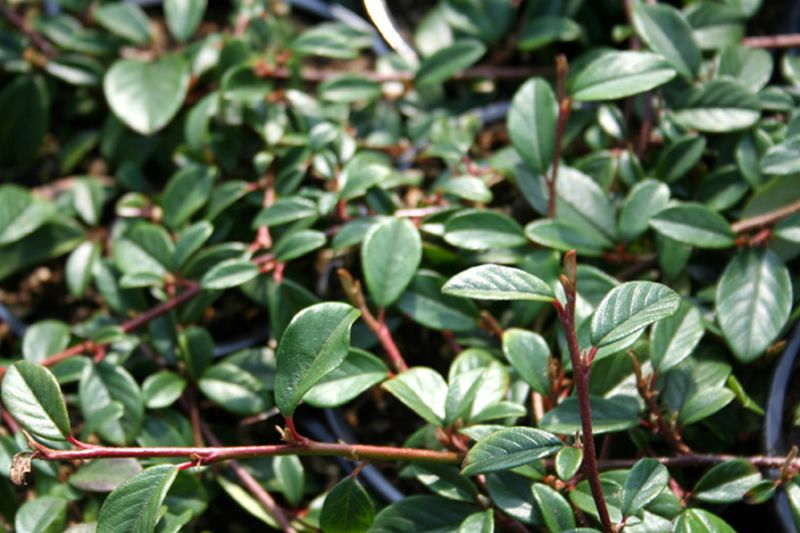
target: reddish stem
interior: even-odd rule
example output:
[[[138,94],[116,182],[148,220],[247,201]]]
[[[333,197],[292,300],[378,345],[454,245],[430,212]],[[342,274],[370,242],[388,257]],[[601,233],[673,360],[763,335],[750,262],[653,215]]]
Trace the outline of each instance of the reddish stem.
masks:
[[[568,64],[565,56],[559,55],[556,60],[558,103],[559,111],[557,120],[555,141],[550,178],[546,180],[548,188],[548,202],[547,217],[552,218],[556,215],[557,193],[556,181],[558,174],[558,170],[562,152],[563,138],[571,110],[572,98],[566,95],[565,83],[568,72]]]
[[[731,225],[731,227],[735,233],[742,233],[773,224],[794,213],[800,211],[800,200],[788,205],[763,214],[741,220]]]
[[[800,34],[784,34],[782,35],[761,36],[747,37],[741,41],[744,46],[756,48],[790,48],[800,46]]]

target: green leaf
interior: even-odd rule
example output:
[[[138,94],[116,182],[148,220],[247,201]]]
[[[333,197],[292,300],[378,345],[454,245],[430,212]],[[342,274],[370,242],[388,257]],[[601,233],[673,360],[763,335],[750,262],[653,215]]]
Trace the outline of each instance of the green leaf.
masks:
[[[721,276],[716,293],[716,308],[717,318],[725,338],[737,359],[745,363],[751,362],[758,358],[780,334],[790,315],[792,304],[792,288],[789,271],[772,251],[751,249],[740,252],[729,263]]]
[[[445,241],[454,246],[469,250],[480,250],[506,248],[520,246],[527,242],[521,226],[510,217],[494,211],[482,209],[466,209],[449,218],[445,224]]]
[[[646,231],[649,227],[649,221],[651,217],[666,208],[670,197],[669,187],[663,183],[650,179],[646,179],[636,184],[629,192],[623,204],[619,214],[618,232],[620,237],[625,240],[632,240]]]
[[[735,245],[735,236],[728,222],[719,214],[700,204],[692,203],[684,203],[662,210],[650,219],[650,226],[660,233],[674,240],[687,244],[703,248],[726,248]]]
[[[460,525],[458,529],[458,533],[494,533],[495,529],[494,513],[494,509],[490,509],[481,512],[477,512],[467,517]]]
[[[703,336],[705,327],[699,310],[684,300],[675,314],[670,317],[661,320],[654,325],[652,332],[650,346],[650,356],[654,370],[659,373],[663,373],[673,368],[679,364],[691,354]]]
[[[179,353],[188,373],[194,380],[198,380],[212,362],[213,356],[213,339],[206,329],[194,326],[191,326],[186,328],[179,333],[178,340]]]
[[[651,324],[674,314],[680,305],[680,296],[667,286],[658,283],[643,281],[626,282],[615,288],[607,294],[598,306],[592,318],[591,327],[592,344],[598,348],[618,341],[640,331]]]
[[[548,83],[540,78],[535,78],[528,81],[520,87],[513,97],[507,119],[507,128],[512,143],[517,152],[526,164],[536,173],[542,173],[547,170],[552,162],[555,142],[556,123],[558,115],[558,105],[554,94]]]
[[[363,350],[352,348],[341,365],[318,381],[303,397],[304,402],[316,407],[325,408],[337,407],[349,402],[365,391],[388,378],[389,372],[385,364],[377,357]]]
[[[173,465],[158,465],[146,469],[123,483],[108,496],[99,511],[97,533],[118,533],[122,531],[133,533],[154,533],[158,521],[161,516],[162,503],[175,479],[178,473],[177,467]]]
[[[735,398],[735,394],[729,389],[722,387],[709,387],[698,391],[687,399],[681,407],[677,421],[684,425],[689,425],[700,421],[712,415],[722,409]]]
[[[560,493],[546,485],[539,483],[533,484],[533,495],[542,515],[545,524],[550,531],[567,531],[575,528],[575,520],[573,511],[569,503]]]
[[[342,24],[321,24],[310,28],[295,38],[291,44],[291,48],[300,55],[314,55],[339,59],[356,59],[358,45],[350,39],[348,34],[349,28]]]
[[[2,125],[0,129],[0,164],[13,166],[29,164],[36,158],[49,126],[50,100],[48,89],[43,77],[37,76],[15,76],[5,82],[0,94],[0,109],[4,110]],[[11,206],[3,200],[0,204],[5,207]],[[0,227],[5,231],[8,227],[4,222]],[[6,187],[0,187],[1,191]]]
[[[693,37],[691,28],[680,11],[669,5],[637,3],[634,7],[632,15],[634,28],[650,49],[661,55],[685,78],[693,79],[697,76],[702,59],[700,50]]]
[[[19,533],[63,533],[66,525],[68,501],[62,497],[48,496],[41,496],[33,500],[27,502],[18,509],[14,521],[14,529]]]
[[[679,102],[675,102],[674,118],[678,123],[686,128],[715,133],[734,131],[750,127],[757,122],[761,115],[759,99],[751,92],[737,83],[729,80],[713,80],[700,87],[686,92]]]
[[[525,235],[532,241],[540,245],[562,251],[576,250],[581,256],[601,256],[606,248],[611,248],[613,244],[610,240],[597,230],[588,228],[584,225],[577,225],[574,220],[562,219],[540,219],[525,225]]]
[[[165,127],[179,110],[184,101],[188,90],[190,74],[189,67],[179,55],[168,55],[155,61],[145,61],[130,59],[117,60],[108,71],[104,80],[104,92],[112,111],[126,124],[134,130],[144,135],[149,135]]]
[[[414,367],[383,383],[382,387],[430,424],[437,426],[442,425],[445,417],[445,404],[448,391],[447,385],[439,373],[427,367]]]
[[[259,267],[251,261],[244,259],[228,259],[215,264],[209,271],[204,274],[201,280],[201,284],[204,289],[213,289],[220,290],[239,286],[255,278],[259,275]]]
[[[734,533],[737,531],[716,515],[702,509],[694,508],[690,508],[682,512],[675,520],[673,529],[673,533]]]
[[[368,530],[372,524],[375,517],[374,505],[366,491],[357,480],[352,477],[348,476],[337,484],[325,497],[319,520],[320,526],[324,533],[348,533]]]
[[[165,0],[163,7],[168,28],[173,37],[180,42],[184,42],[193,36],[203,17],[206,7],[207,0]]]
[[[490,474],[486,476],[488,492],[494,504],[505,513],[525,524],[536,525],[541,525],[541,513],[531,497],[533,482],[528,478],[510,471]]]
[[[772,55],[765,50],[738,45],[732,45],[724,49],[719,57],[716,75],[721,78],[726,77],[732,78],[745,87],[756,93],[767,85],[772,75],[773,69],[773,62]]]
[[[378,99],[381,95],[381,85],[377,82],[358,74],[343,74],[320,84],[318,91],[321,98],[330,102],[340,103],[344,103],[348,104],[363,101],[369,102]]]
[[[172,404],[181,396],[186,385],[186,381],[177,374],[168,370],[163,370],[149,375],[142,384],[142,394],[146,407],[153,409],[157,409],[167,407]]]
[[[800,213],[796,213],[782,220],[776,224],[773,230],[773,236],[796,243],[800,243]]]
[[[404,498],[384,508],[375,518],[369,533],[407,533],[411,531],[418,533],[429,533],[449,531],[456,531],[463,520],[480,509],[474,505],[429,495],[417,495]]]
[[[280,484],[284,496],[292,507],[298,506],[303,497],[305,486],[305,476],[303,467],[299,458],[296,455],[274,456],[272,463],[276,478]]]
[[[276,243],[272,251],[277,262],[287,262],[307,254],[324,246],[327,240],[325,234],[319,231],[313,230],[300,230],[284,236]]]
[[[100,249],[97,243],[89,241],[85,241],[75,248],[68,258],[65,267],[65,275],[68,289],[71,295],[77,298],[83,297],[92,279],[95,264],[100,256]]]
[[[549,372],[550,360],[550,349],[542,336],[531,331],[515,328],[509,328],[504,331],[502,339],[503,354],[520,376],[533,390],[546,395],[550,392]]]
[[[413,477],[428,488],[433,493],[449,499],[467,502],[474,502],[478,494],[475,484],[466,477],[461,475],[459,468],[447,465],[412,463],[402,470],[401,477]]]
[[[784,142],[771,147],[761,159],[760,164],[760,169],[763,174],[780,176],[789,175],[800,173],[800,137],[792,137]]]
[[[2,383],[2,401],[9,414],[25,429],[34,436],[51,440],[65,440],[70,434],[71,428],[66,406],[56,379],[49,370],[38,364],[28,361],[19,361],[8,367]]]
[[[113,34],[138,45],[146,45],[150,39],[149,19],[144,11],[137,5],[126,3],[111,3],[102,5],[92,11],[92,15],[95,21],[101,26]]]
[[[692,492],[693,497],[703,502],[720,504],[740,501],[749,490],[757,485],[763,478],[755,466],[744,460],[731,460],[717,465],[710,469],[696,484]]]
[[[443,294],[441,289],[445,283],[445,278],[435,272],[427,270],[418,270],[407,289],[401,296],[396,304],[399,309],[421,325],[433,329],[457,332],[473,330],[477,326],[479,315],[478,309],[472,301]]]
[[[198,165],[190,165],[181,169],[172,176],[166,186],[162,198],[162,204],[164,211],[164,222],[169,228],[177,229],[190,219],[192,215],[205,205],[209,197],[215,179],[216,173],[212,168]]]
[[[575,101],[613,100],[648,91],[665,83],[675,77],[676,71],[659,55],[647,52],[627,51],[607,52],[591,62],[578,73],[571,82],[570,88]]]
[[[638,461],[630,471],[625,481],[622,492],[622,506],[621,511],[624,516],[630,516],[637,513],[659,495],[667,486],[669,479],[669,473],[664,465],[654,459],[646,458]]]
[[[442,288],[443,293],[462,297],[489,300],[529,300],[549,302],[554,300],[553,292],[548,284],[536,277],[520,269],[498,265],[490,264],[473,267],[451,278]]]
[[[205,396],[232,413],[245,416],[262,413],[271,406],[271,398],[265,384],[249,371],[235,364],[225,361],[208,368],[203,374],[198,383],[198,387]]]
[[[91,492],[110,492],[114,490],[125,481],[142,471],[142,468],[137,460],[130,458],[113,458],[109,459],[96,459],[84,464],[69,477],[69,484],[81,490]]]
[[[248,491],[238,484],[231,481],[222,476],[215,476],[216,480],[225,492],[232,499],[251,515],[257,518],[269,526],[274,529],[280,529],[279,524],[275,521],[274,517],[266,512],[263,507]]]
[[[438,185],[436,191],[479,203],[490,203],[493,197],[491,191],[483,179],[472,176],[458,176],[446,179]]]
[[[628,398],[622,397],[608,399],[597,397],[591,397],[591,406],[594,434],[600,434],[625,430],[639,425],[639,406]],[[572,435],[582,430],[581,421],[577,398],[571,396],[559,404],[552,410],[545,414],[539,425],[544,430],[559,434]]]
[[[527,464],[537,459],[553,455],[564,445],[555,435],[538,429],[525,427],[513,427],[499,430],[480,440],[468,451],[462,466],[462,475],[473,475],[508,470]]]
[[[555,469],[559,478],[564,481],[568,481],[574,477],[577,473],[582,464],[583,458],[583,449],[570,446],[565,446],[556,454],[555,465]]]
[[[253,229],[257,229],[260,226],[274,226],[318,216],[317,203],[300,196],[293,196],[276,200],[272,205],[262,210],[255,218],[252,225]]]
[[[212,235],[214,228],[208,221],[200,221],[186,228],[179,233],[176,240],[174,255],[175,268],[179,269],[189,260]]]
[[[516,42],[519,49],[527,51],[542,47],[553,42],[561,42],[574,41],[580,38],[582,31],[581,26],[569,18],[553,16],[536,16],[529,19]]]
[[[122,367],[103,361],[96,364],[86,365],[81,376],[79,387],[79,397],[81,409],[86,420],[102,438],[117,445],[124,445],[134,440],[141,429],[144,417],[144,404],[139,386],[130,374]],[[120,404],[123,408],[122,418],[103,419],[112,404]]]
[[[668,145],[661,153],[658,160],[656,170],[656,174],[659,178],[668,183],[672,183],[682,178],[693,169],[702,158],[706,145],[706,140],[704,136],[689,134],[676,139]]]
[[[485,44],[473,39],[461,39],[454,42],[450,45],[439,50],[422,61],[416,74],[414,83],[419,88],[429,87],[443,83],[459,72],[469,67],[479,60],[486,52]]]
[[[345,360],[350,348],[350,328],[360,314],[357,310],[346,304],[334,302],[325,302],[308,307],[296,314],[282,335],[276,354],[277,367],[275,379],[275,401],[283,416],[292,416],[296,407],[308,390],[321,379],[336,368]]]
[[[23,339],[22,353],[25,359],[34,363],[38,363],[49,356],[57,353],[67,348],[70,338],[70,332],[69,327],[65,323],[55,320],[45,320],[31,325],[25,332]]]
[[[369,293],[376,305],[382,308],[389,306],[397,300],[411,281],[419,265],[422,255],[422,245],[418,230],[408,219],[389,218],[370,229],[362,246],[361,253],[361,262]]]
[[[7,184],[0,186],[0,246],[12,243],[29,235],[47,223],[56,213],[56,208],[54,204],[36,198],[27,190],[19,186]]]

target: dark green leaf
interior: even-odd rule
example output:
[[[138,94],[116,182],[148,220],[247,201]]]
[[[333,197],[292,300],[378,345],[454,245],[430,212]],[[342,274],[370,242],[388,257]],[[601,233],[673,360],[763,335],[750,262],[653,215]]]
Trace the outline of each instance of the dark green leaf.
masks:
[[[760,482],[762,478],[755,466],[744,460],[732,460],[717,465],[710,469],[696,484],[692,492],[693,497],[701,501],[711,503],[732,503],[741,500],[748,491]]]
[[[473,475],[507,470],[530,463],[534,460],[552,455],[562,447],[563,443],[554,435],[537,429],[525,427],[516,427],[499,430],[480,440],[470,449],[465,458],[462,468],[462,475]]]
[[[407,289],[401,296],[396,304],[398,308],[417,322],[429,328],[440,330],[448,330],[456,332],[472,330],[476,327],[479,315],[478,310],[474,303],[464,299],[442,294],[442,289],[446,279],[435,272],[427,270],[418,270]]]
[[[544,79],[534,78],[524,83],[515,94],[508,113],[507,126],[511,141],[523,161],[536,173],[542,173],[546,171],[552,162],[555,140],[556,123],[558,114],[558,107],[555,96],[550,86]]]
[[[361,255],[361,262],[370,296],[378,307],[387,307],[397,300],[411,281],[419,265],[422,255],[422,247],[419,232],[408,219],[389,218],[370,229],[362,246]]]
[[[293,455],[277,456],[273,458],[272,464],[276,477],[281,487],[284,496],[291,506],[297,506],[302,499],[305,488],[305,476],[302,464],[297,456]]]
[[[110,492],[116,489],[120,484],[142,471],[142,469],[137,460],[130,458],[114,458],[110,459],[96,459],[84,464],[69,477],[69,484],[79,489],[90,492]]]
[[[630,471],[625,481],[622,492],[622,515],[627,516],[634,515],[647,505],[665,489],[669,480],[669,473],[665,467],[655,459],[646,458],[638,461]]]
[[[746,363],[757,359],[778,336],[789,318],[792,305],[792,289],[789,272],[779,259],[772,251],[751,249],[740,252],[733,258],[724,271],[717,287],[716,298],[717,318],[723,333],[731,349],[739,360]]]
[[[204,372],[198,383],[201,392],[209,399],[231,412],[241,415],[255,415],[263,412],[271,406],[271,398],[265,384],[249,371],[227,361],[216,364]]]
[[[230,259],[218,263],[203,275],[201,282],[202,288],[220,290],[235,287],[243,284],[253,279],[259,275],[259,267],[251,261],[244,259]]]
[[[15,420],[32,435],[51,440],[65,440],[70,434],[71,428],[66,406],[57,381],[50,371],[38,364],[28,361],[19,361],[8,367],[2,383],[2,399],[3,405]]]
[[[591,334],[592,344],[598,348],[618,341],[640,331],[651,324],[674,314],[677,310],[680,303],[680,296],[667,286],[647,281],[636,281],[622,284],[610,291],[596,309],[591,321]]]
[[[142,427],[144,415],[144,404],[139,387],[128,371],[121,367],[104,361],[99,363],[85,366],[79,383],[79,397],[81,409],[88,424],[104,439],[116,445],[124,445],[134,440]],[[122,405],[122,417],[107,419],[110,407],[115,404]]]
[[[170,465],[158,465],[144,470],[120,485],[106,498],[99,512],[97,533],[118,533],[122,531],[133,533],[151,533],[155,531],[156,525],[161,515],[161,506],[167,492],[175,480],[178,473],[177,467]]]
[[[429,423],[439,427],[445,418],[445,405],[448,389],[447,385],[439,373],[429,368],[423,367],[415,367],[399,374],[390,380],[383,383],[382,387]]]
[[[686,510],[678,516],[674,523],[673,533],[735,533],[735,530],[723,520],[717,516],[703,509],[691,508]]]
[[[452,44],[439,50],[422,61],[416,74],[415,85],[421,88],[433,86],[445,82],[454,75],[478,61],[486,51],[486,47],[481,42],[471,39],[462,39],[456,41]]]
[[[676,121],[687,128],[705,132],[728,132],[742,129],[752,126],[760,117],[760,103],[755,95],[737,83],[729,80],[712,80],[704,85],[687,93],[685,97],[677,104],[673,115]]]
[[[177,229],[190,219],[192,215],[205,205],[209,197],[216,174],[213,168],[195,165],[190,165],[180,170],[171,177],[164,190],[162,201],[162,205],[164,209],[164,224],[173,229]]]
[[[0,186],[0,245],[5,245],[19,240],[29,235],[47,223],[56,213],[55,205],[34,197],[27,189],[14,185],[7,184]]]
[[[163,408],[172,404],[180,397],[186,385],[186,381],[177,374],[168,370],[164,370],[151,374],[144,380],[142,387],[142,394],[146,407],[153,409]]]
[[[656,88],[675,77],[676,71],[659,55],[647,52],[627,51],[616,51],[603,54],[583,68],[573,79],[570,87],[574,98],[579,101],[612,100],[644,92]]]
[[[487,300],[535,300],[549,302],[554,300],[553,292],[549,285],[538,278],[520,269],[490,264],[471,268],[451,278],[441,289],[445,294]]]
[[[515,328],[510,328],[505,330],[502,338],[503,354],[524,381],[534,390],[545,395],[549,394],[550,388],[549,376],[550,356],[550,350],[544,339],[537,333]]]
[[[773,175],[792,175],[800,173],[800,138],[794,137],[782,143],[771,147],[762,158],[760,164],[760,169],[764,174]]]
[[[594,433],[599,434],[624,430],[637,426],[639,422],[638,412],[639,408],[637,404],[623,397],[609,399],[597,397],[591,397],[591,405]],[[582,430],[577,398],[572,397],[565,400],[544,416],[539,425],[544,430],[559,434],[571,435]]]
[[[350,348],[350,329],[360,313],[349,305],[335,302],[326,302],[309,307],[299,312],[292,320],[282,335],[276,355],[277,365],[275,380],[275,401],[283,416],[292,416],[296,407],[308,390],[321,379],[336,368],[345,360]]]
[[[695,307],[684,301],[675,314],[670,317],[661,320],[654,325],[652,332],[650,346],[650,355],[654,370],[659,373],[663,373],[678,365],[691,354],[704,334],[705,329],[701,314]]]
[[[324,246],[327,240],[325,234],[319,231],[313,230],[301,230],[284,236],[276,243],[272,251],[277,262],[286,262],[298,258]]]
[[[659,157],[656,169],[656,174],[659,178],[668,183],[674,182],[682,178],[694,168],[702,157],[706,146],[706,141],[705,137],[697,135],[685,135],[668,144]]]
[[[555,465],[555,469],[559,478],[564,481],[568,481],[574,477],[577,473],[582,464],[583,458],[583,452],[581,448],[577,448],[570,446],[565,446],[556,454]]]
[[[637,3],[633,10],[633,24],[636,31],[651,49],[661,55],[683,76],[689,79],[693,79],[697,76],[702,59],[700,50],[693,38],[691,28],[680,11],[670,5]]]
[[[358,481],[348,476],[337,484],[327,495],[320,514],[320,526],[324,533],[349,533],[357,531],[367,531],[372,524],[375,516],[374,506],[368,494]]]
[[[143,10],[137,5],[129,3],[112,3],[102,5],[93,10],[92,16],[99,25],[116,35],[138,45],[145,45],[150,39],[149,19]]]
[[[63,322],[55,320],[45,320],[31,325],[25,332],[22,349],[23,355],[26,360],[37,363],[48,357],[64,350],[69,345],[70,335],[69,327]]]
[[[476,506],[439,497],[427,496],[413,496],[407,497],[383,509],[375,518],[369,533],[407,533],[412,531],[416,533],[430,533],[448,531],[456,531],[463,520],[473,513],[479,510]]]
[[[82,297],[85,293],[92,279],[95,264],[100,255],[100,248],[96,243],[89,241],[85,241],[75,248],[68,258],[65,267],[65,275],[68,289],[71,295],[77,298]]]
[[[527,242],[523,230],[516,221],[509,217],[494,211],[479,209],[466,209],[449,218],[445,224],[445,241],[457,247],[469,250],[481,250],[521,246]]]
[[[165,0],[164,5],[164,11],[167,24],[170,32],[175,39],[181,42],[188,40],[194,34],[202,19],[206,8],[206,0]]]
[[[68,501],[62,497],[50,496],[41,496],[22,505],[17,511],[14,523],[15,530],[19,533],[62,533],[65,529],[67,517],[67,511]]]
[[[371,101],[380,97],[381,93],[381,87],[379,83],[363,76],[356,74],[344,74],[322,83],[319,87],[319,93],[321,98],[330,102],[343,103],[352,103],[362,101]]]
[[[772,76],[773,66],[772,55],[765,50],[737,45],[733,45],[724,49],[718,58],[717,77],[729,77],[734,79],[742,85],[755,92],[759,91],[765,87]]]
[[[385,364],[377,357],[365,351],[353,348],[349,352],[342,364],[319,380],[306,394],[303,399],[306,403],[316,407],[327,408],[340,406],[350,401],[365,391],[383,381],[388,377],[389,372]]]
[[[582,33],[582,29],[577,23],[570,19],[562,17],[552,16],[536,16],[529,19],[526,25],[523,29],[517,41],[517,47],[522,50],[531,50],[542,47],[553,42],[558,42],[573,41],[579,39]]]
[[[647,179],[638,183],[630,190],[620,211],[619,216],[618,231],[620,238],[627,240],[636,238],[648,229],[650,218],[667,207],[670,195],[668,186],[655,180]]]
[[[650,225],[658,232],[670,238],[687,244],[704,248],[726,248],[734,245],[735,241],[733,232],[727,221],[720,215],[700,204],[692,203],[684,203],[661,211],[650,219]]]
[[[558,492],[548,486],[541,483],[537,483],[533,485],[533,495],[542,515],[545,524],[550,531],[567,531],[575,528],[575,520],[573,512],[567,500]]]

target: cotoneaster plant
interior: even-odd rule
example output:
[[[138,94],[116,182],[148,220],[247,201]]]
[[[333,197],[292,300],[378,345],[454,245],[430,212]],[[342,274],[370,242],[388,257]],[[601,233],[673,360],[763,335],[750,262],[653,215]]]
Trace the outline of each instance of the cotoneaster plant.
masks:
[[[281,530],[285,532],[535,531],[720,532],[775,523],[772,502],[778,494],[800,526],[800,459],[795,448],[760,450],[771,373],[799,314],[797,263],[800,250],[800,59],[779,49],[800,45],[800,35],[767,35],[781,10],[756,0],[668,2],[552,0],[444,0],[431,4],[372,1],[332,6],[320,2],[168,0],[144,9],[135,2],[0,2],[0,401],[0,532],[139,532]],[[789,443],[798,399],[790,394],[778,402]]]

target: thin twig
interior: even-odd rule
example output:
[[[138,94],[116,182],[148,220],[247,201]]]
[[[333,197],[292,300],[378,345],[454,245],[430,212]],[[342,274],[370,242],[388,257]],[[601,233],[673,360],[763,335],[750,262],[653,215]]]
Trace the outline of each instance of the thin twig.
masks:
[[[41,51],[45,55],[49,57],[54,56],[56,52],[54,48],[43,35],[31,28],[24,19],[24,18],[16,13],[8,6],[6,0],[0,0],[0,14],[14,26],[27,36],[33,45]]]
[[[800,200],[788,205],[763,214],[743,219],[731,225],[734,232],[738,234],[773,224],[790,215],[800,211]]]
[[[572,98],[566,94],[566,79],[568,72],[568,65],[566,56],[559,54],[556,58],[558,115],[556,126],[555,140],[550,178],[546,180],[548,188],[548,201],[547,216],[551,218],[555,217],[557,201],[557,187],[556,185],[560,160],[561,159],[563,139],[569,116],[571,112]]]
[[[784,34],[780,35],[758,36],[747,37],[742,39],[741,44],[748,47],[759,48],[785,48],[800,47],[800,34]]]
[[[576,329],[575,318],[575,307],[577,296],[576,252],[572,250],[565,254],[564,263],[566,274],[561,276],[561,281],[566,297],[566,305],[562,305],[558,300],[553,300],[556,308],[568,346],[573,368],[573,376],[579,407],[582,429],[584,457],[583,464],[583,473],[591,488],[594,501],[603,529],[607,533],[614,532],[600,482],[597,458],[593,435],[589,385],[592,360],[596,352],[593,348],[586,357],[581,355]]]

